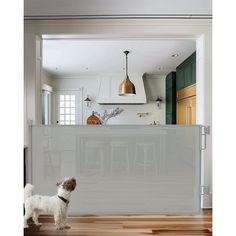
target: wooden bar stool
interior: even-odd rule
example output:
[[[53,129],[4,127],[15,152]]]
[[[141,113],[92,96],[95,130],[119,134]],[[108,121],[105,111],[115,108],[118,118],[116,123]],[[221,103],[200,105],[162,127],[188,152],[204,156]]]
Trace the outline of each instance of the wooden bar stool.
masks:
[[[98,141],[89,141],[85,143],[85,173],[88,174],[102,174],[104,170],[105,153],[104,150],[104,142]]]
[[[147,174],[148,176],[148,170],[154,169],[153,170],[154,174],[157,175],[157,159],[156,154],[155,147],[154,143],[150,142],[146,143],[137,143],[135,149],[135,153],[134,164],[133,173],[136,174],[138,169],[142,169],[142,174],[146,176]],[[148,154],[151,152],[151,155]]]
[[[112,142],[110,143],[111,151],[111,157],[110,171],[111,175],[119,174],[122,175],[129,175],[130,173],[129,155],[128,144],[125,142],[118,141],[116,142]]]

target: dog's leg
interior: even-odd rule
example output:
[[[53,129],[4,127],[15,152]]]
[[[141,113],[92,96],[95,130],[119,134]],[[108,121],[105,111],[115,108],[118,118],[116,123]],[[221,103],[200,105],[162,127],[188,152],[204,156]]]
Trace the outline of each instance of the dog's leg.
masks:
[[[32,218],[32,209],[28,208],[25,208],[24,223],[24,228],[28,228],[29,226],[27,222],[27,221],[31,216]]]
[[[66,210],[63,214],[63,224],[65,229],[69,229],[72,227],[68,224],[67,223],[67,208]]]
[[[54,213],[54,218],[56,229],[62,230],[63,228],[64,230],[64,227],[62,223],[62,216],[60,214],[56,213]]]
[[[38,222],[38,218],[39,214],[38,211],[33,211],[33,220],[35,224],[35,225],[39,226],[42,225],[42,224]]]

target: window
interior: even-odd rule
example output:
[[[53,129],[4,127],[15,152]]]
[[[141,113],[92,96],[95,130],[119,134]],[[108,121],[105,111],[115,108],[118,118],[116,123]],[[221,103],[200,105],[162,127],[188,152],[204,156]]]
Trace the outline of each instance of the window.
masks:
[[[83,118],[82,113],[83,115],[83,110],[82,89],[80,88],[76,90],[65,89],[67,90],[56,90],[54,94],[55,94],[53,101],[54,106],[53,113],[53,122],[58,124],[61,125],[79,125],[83,124]]]
[[[75,101],[76,95],[59,95],[60,99],[59,112],[59,124],[64,125],[75,125],[76,123],[76,115],[75,111],[76,107],[76,99]]]

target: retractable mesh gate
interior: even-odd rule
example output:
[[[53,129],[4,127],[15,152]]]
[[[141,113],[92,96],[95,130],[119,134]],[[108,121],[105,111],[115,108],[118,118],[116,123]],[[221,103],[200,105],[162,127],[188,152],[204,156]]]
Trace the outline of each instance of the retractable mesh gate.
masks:
[[[159,126],[31,126],[31,160],[29,164],[31,182],[35,185],[35,193],[50,195],[56,194],[56,182],[66,176],[73,176],[78,180],[78,185],[72,196],[69,209],[69,213],[88,214],[193,214],[200,212],[200,170],[202,126],[185,126],[171,125]]]

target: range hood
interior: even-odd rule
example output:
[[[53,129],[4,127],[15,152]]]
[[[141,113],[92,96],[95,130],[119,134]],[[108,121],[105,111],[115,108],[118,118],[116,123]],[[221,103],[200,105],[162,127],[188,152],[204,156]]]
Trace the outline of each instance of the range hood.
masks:
[[[135,75],[130,75],[131,79],[135,86],[136,92],[137,93],[131,96],[119,96],[118,92],[120,83],[123,81],[123,75],[107,76],[100,79],[99,93],[98,98],[98,104],[108,105],[115,104],[136,105],[140,104],[144,104],[147,102],[146,95],[144,87],[143,76],[142,74],[139,74]]]

